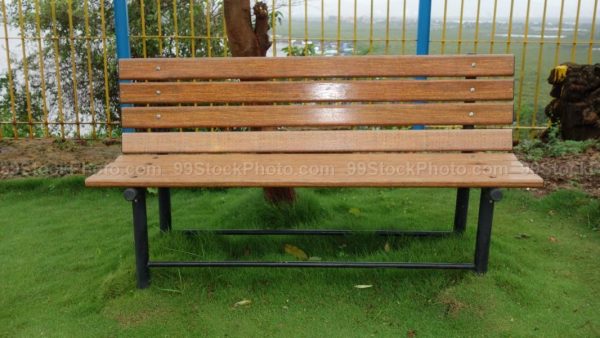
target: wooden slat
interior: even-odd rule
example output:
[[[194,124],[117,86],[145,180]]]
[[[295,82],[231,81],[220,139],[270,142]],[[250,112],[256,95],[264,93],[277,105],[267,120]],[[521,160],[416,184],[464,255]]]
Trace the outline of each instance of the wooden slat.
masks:
[[[490,129],[488,130],[426,130],[422,131],[400,130],[369,131],[286,131],[233,132],[131,133],[123,134],[123,153],[205,153],[256,152],[260,153],[277,152],[291,153],[298,152],[362,152],[395,151],[478,151],[492,150],[503,151],[512,150],[512,129]]]
[[[85,181],[87,186],[102,187],[286,187],[337,187],[341,186],[362,187],[541,187],[543,183],[542,179],[515,160],[513,154],[503,154],[506,159],[499,159],[497,154],[454,154],[442,153],[420,154],[262,154],[180,155],[125,155]],[[361,171],[363,165],[366,169]]]
[[[320,78],[339,77],[403,77],[426,76],[459,77],[512,76],[514,72],[514,55],[458,55],[456,56],[373,56],[315,57],[241,58],[174,58],[152,59],[121,59],[119,65],[120,79],[144,80],[225,79],[229,78],[252,79],[281,78],[301,78],[316,77]]]
[[[432,104],[381,104],[359,105],[308,105],[218,106],[142,107],[122,108],[122,126],[128,128],[242,127],[266,127],[289,126],[293,127],[304,126],[312,127],[323,126],[385,126],[423,124],[430,125],[446,125],[450,124],[465,125],[495,125],[512,123],[513,115],[513,102],[505,103],[482,103],[470,104],[454,103]]]
[[[120,98],[122,103],[215,103],[238,102],[248,103],[257,102],[337,102],[360,101],[444,101],[513,100],[513,80],[429,80],[425,81],[413,80],[366,80],[321,82],[317,81],[273,82],[204,82],[126,83],[120,85],[121,93]]]

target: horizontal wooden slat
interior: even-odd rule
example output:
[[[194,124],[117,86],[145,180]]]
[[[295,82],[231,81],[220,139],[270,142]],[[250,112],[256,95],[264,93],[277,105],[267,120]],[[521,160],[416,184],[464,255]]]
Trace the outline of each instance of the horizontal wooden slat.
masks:
[[[254,152],[262,153],[275,152],[291,153],[296,152],[363,152],[396,151],[474,151],[495,150],[500,151],[512,149],[512,129],[490,129],[488,130],[426,130],[422,131],[400,130],[368,131],[271,131],[249,132],[221,132],[125,133],[123,137],[123,153],[209,153]]]
[[[510,55],[458,55],[456,56],[370,56],[324,57],[232,58],[173,58],[151,59],[121,59],[119,65],[119,74],[121,79],[141,80],[218,79],[236,78],[247,79],[329,77],[403,77],[426,76],[459,77],[512,76],[514,72],[514,57]]]
[[[511,124],[513,117],[513,103],[476,103],[472,104],[454,103],[432,104],[398,104],[312,105],[212,106],[150,107],[140,107],[122,108],[122,126],[128,128],[175,128],[198,127],[244,127],[311,126],[385,126],[423,124],[432,125],[464,124],[487,125]]]
[[[123,155],[99,172],[86,180],[86,186],[103,187],[286,187],[337,187],[341,186],[366,187],[542,187],[543,180],[516,160],[513,154],[456,154],[440,153],[418,154],[379,154],[258,154],[150,155]]]
[[[262,102],[337,102],[360,101],[442,101],[513,100],[513,80],[429,80],[425,81],[413,80],[366,80],[321,82],[317,81],[271,82],[204,82],[126,83],[120,85],[121,93],[120,98],[122,103],[215,103],[238,102],[245,103]]]

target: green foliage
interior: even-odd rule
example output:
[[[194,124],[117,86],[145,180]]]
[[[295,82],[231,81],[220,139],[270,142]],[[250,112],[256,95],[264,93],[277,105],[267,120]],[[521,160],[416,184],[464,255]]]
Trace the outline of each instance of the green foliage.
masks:
[[[600,149],[600,141],[596,140],[577,141],[569,140],[562,140],[559,135],[559,131],[557,127],[552,127],[548,132],[547,142],[538,139],[526,140],[521,141],[516,148],[516,151],[523,153],[528,160],[536,161],[546,157],[558,157],[569,154],[579,154],[585,152],[587,149],[594,148]]]
[[[307,44],[304,46],[289,46],[281,49],[286,53],[287,56],[311,56],[316,54],[314,44]]]
[[[25,36],[57,37],[41,39],[41,49],[36,39],[25,40],[27,55],[25,59],[10,58],[13,71],[16,121],[28,122],[30,110],[33,121],[44,121],[44,103],[41,97],[44,93],[49,122],[75,122],[78,114],[80,122],[106,121],[108,113],[113,121],[119,121],[119,111],[114,16],[111,0],[90,1],[82,0],[39,0],[39,33],[37,26],[37,12],[33,1],[11,2],[7,4],[8,25],[18,32],[22,19]],[[222,0],[180,2],[174,7],[171,1],[128,1],[132,57],[221,56],[227,54],[223,33]],[[13,121],[13,111],[10,105],[10,93],[6,74],[0,74],[0,121]],[[29,136],[29,125],[19,123],[16,127],[4,125],[2,131],[5,136],[12,136],[15,128],[19,136]],[[24,77],[26,61],[31,99],[31,110],[26,103]],[[108,135],[108,129],[100,123],[95,130],[96,135]],[[34,136],[43,136],[43,126],[36,124],[33,128]],[[50,124],[49,131],[55,135],[60,135],[60,125]],[[67,135],[73,136],[75,126],[67,124]],[[105,23],[106,40],[102,39],[102,17]],[[83,128],[81,135],[92,133],[88,128]],[[157,38],[160,21],[162,38]],[[86,3],[88,7],[87,15],[90,25],[86,25]],[[212,39],[206,38],[210,26]],[[105,75],[104,55],[106,55],[106,84]],[[101,11],[101,4],[104,4],[104,17]],[[46,87],[46,91],[42,90],[42,79]],[[114,127],[112,132],[118,132],[119,127]],[[158,8],[156,3],[160,3],[160,18]],[[142,2],[144,6],[143,16],[141,9]],[[85,38],[88,32],[92,39]],[[41,66],[45,74],[42,78]],[[22,3],[21,13],[18,6]],[[91,55],[88,59],[88,48]]]

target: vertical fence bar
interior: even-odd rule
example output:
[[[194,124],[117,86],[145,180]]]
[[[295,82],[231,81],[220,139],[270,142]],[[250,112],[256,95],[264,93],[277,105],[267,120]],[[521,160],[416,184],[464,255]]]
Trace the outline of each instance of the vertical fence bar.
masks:
[[[126,0],[114,0],[113,4],[114,8],[115,26],[117,57],[117,62],[121,59],[126,59],[131,58],[131,54],[129,32],[129,23],[127,9],[127,4]],[[123,128],[123,132],[134,132],[134,128]],[[128,106],[122,104],[121,108]],[[121,83],[126,81],[120,80]]]
[[[308,55],[308,0],[304,0],[304,51],[303,49],[304,55]]]
[[[536,81],[533,107],[531,127],[535,127],[537,123],[537,114],[539,102],[540,87],[541,79],[541,67],[543,59],[543,54],[545,34],[545,29],[547,14],[547,6],[548,0],[544,0],[542,20],[538,56],[537,60]]]
[[[519,130],[521,123],[522,105],[523,93],[525,74],[525,68],[527,52],[530,16],[531,0],[527,0],[527,4],[524,33],[522,50],[521,61],[519,84],[518,102],[516,120],[516,124],[517,130]],[[516,139],[519,140],[520,136],[518,132],[516,134]]]
[[[77,72],[76,61],[75,38],[75,32],[73,20],[73,0],[68,0],[67,4],[69,27],[69,39],[71,59],[72,76],[73,102],[73,110],[75,114],[76,136],[77,138],[81,138],[80,117],[79,103],[78,96],[78,85]]]
[[[338,0],[337,17],[337,52],[338,56],[340,54],[341,42],[341,0]]]
[[[387,1],[386,10],[386,24],[385,43],[385,55],[389,54],[390,38],[390,0]]]
[[[110,140],[112,137],[112,122],[110,102],[109,80],[108,67],[108,49],[107,44],[106,25],[105,8],[104,1],[100,1],[101,32],[102,44],[103,69],[104,83],[105,109],[107,129],[107,135]]]
[[[554,59],[554,63],[555,67],[558,66],[558,65],[560,61],[559,56],[560,58],[561,38],[563,28],[564,8],[565,0],[561,0],[561,6],[560,10],[558,27],[556,45]]]
[[[512,34],[513,25],[514,11],[514,0],[511,0],[510,10],[508,27],[507,34],[506,46],[505,53],[510,53]]]
[[[174,34],[173,35],[175,47],[175,57],[179,57],[179,48],[180,50],[179,42],[179,38],[180,38],[179,34],[178,23],[177,2],[176,0],[173,0],[172,4],[173,18],[173,30]]]
[[[493,55],[494,50],[495,38],[496,31],[497,11],[498,0],[494,0],[492,23],[492,24],[490,36],[490,44],[489,53]]]
[[[461,0],[460,10],[459,23],[457,41],[457,54],[461,54],[462,48],[462,36],[463,32],[464,12],[464,0]]]
[[[53,34],[52,38],[54,43],[54,53],[55,71],[57,91],[57,95],[58,113],[60,128],[60,134],[62,139],[66,138],[65,129],[62,92],[61,75],[61,70],[59,48],[59,43],[58,28],[56,12],[56,0],[51,0],[51,8],[52,26]]]
[[[354,4],[353,21],[353,54],[356,54],[357,50],[358,41],[357,34],[357,0],[354,0]]]
[[[156,14],[157,18],[157,25],[158,45],[159,55],[162,55],[163,51],[163,45],[162,24],[161,4],[161,0],[156,0],[156,4],[157,12]]]
[[[480,22],[481,4],[481,0],[478,0],[477,3],[476,19],[474,36],[473,53],[477,55],[478,50],[479,38]]]
[[[581,0],[578,0],[577,5],[577,9],[575,21],[575,24],[573,32],[573,38],[572,43],[570,61],[575,63],[576,59],[576,52],[578,40],[578,32],[580,20]]]
[[[84,8],[84,15],[85,33],[86,45],[87,67],[89,97],[90,103],[89,101],[91,119],[92,135],[92,139],[97,139],[96,126],[96,117],[95,100],[93,78],[92,58],[91,35],[89,15],[89,0],[84,0],[83,4]]]
[[[590,64],[592,63],[593,46],[594,44],[595,32],[596,18],[598,6],[598,0],[595,0],[592,15],[592,19],[590,31],[590,38],[588,52],[588,59],[587,63]]]
[[[417,36],[417,55],[429,55],[430,32],[431,22],[432,0],[420,0],[419,3],[418,17]],[[425,125],[414,125],[411,129],[420,130],[425,129]]]
[[[406,8],[407,0],[404,0],[403,3],[402,25],[402,55],[405,55],[406,53],[405,44],[406,46],[406,12],[407,14]]]
[[[196,39],[195,35],[194,14],[194,1],[190,0],[189,3],[190,8],[189,12],[190,28],[190,38],[191,36],[190,42],[191,56],[195,58],[196,52],[196,44],[195,39]],[[208,8],[207,11],[208,13]],[[208,46],[208,41],[207,44]]]
[[[27,53],[26,42],[26,36],[24,18],[22,8],[22,0],[17,0],[18,12],[18,17],[20,32],[23,71],[26,105],[28,120],[28,130],[30,139],[34,138],[33,121],[33,116],[31,102],[31,97],[29,79],[29,69]]]
[[[46,85],[45,73],[44,64],[44,56],[42,42],[41,24],[40,11],[40,4],[39,0],[35,0],[34,3],[35,16],[38,53],[39,64],[40,78],[41,91],[42,107],[43,114],[44,132],[44,137],[49,137],[50,133],[49,130],[48,117],[48,109],[46,93],[47,88]],[[0,127],[0,139],[2,136],[2,132]]]
[[[224,5],[221,4],[221,8],[222,26],[223,27],[222,36],[223,55],[225,58],[228,54],[228,46],[227,31],[227,27],[225,19],[224,20],[225,14]],[[273,48],[274,56],[276,56],[277,49],[276,28],[277,26],[276,17],[273,21],[272,27],[273,41]],[[275,13],[274,6],[272,8],[272,13]]]
[[[273,56],[276,57],[277,55],[277,20],[276,1],[272,0],[271,5],[271,24],[272,36]],[[223,24],[224,28],[226,25],[225,20],[223,19]],[[226,36],[226,29],[225,27],[224,29],[224,36]],[[224,43],[225,47],[228,43]],[[223,9],[224,11],[224,6],[221,6]],[[224,12],[223,14],[223,18],[224,18]]]
[[[291,0],[288,0],[288,56],[291,55],[292,51],[292,5]]]
[[[212,11],[212,1],[210,0],[206,0],[206,19],[207,41],[207,55],[208,57],[212,57],[212,28],[211,15],[210,15]]]
[[[5,50],[6,50],[7,67],[8,87],[12,116],[13,138],[18,139],[17,118],[15,100],[15,90],[13,86],[12,68],[10,56],[10,47],[8,35],[8,17],[6,11],[5,1],[1,0],[3,18],[3,22],[4,36],[6,46]],[[0,137],[2,132],[2,128],[0,128]]]
[[[321,0],[321,28],[320,26],[321,32],[320,31],[321,35],[320,41],[322,43],[320,44],[321,48],[321,55],[324,55],[325,47],[325,29],[324,22],[325,14],[324,16],[325,10],[325,0]]]
[[[448,0],[444,0],[443,19],[442,27],[441,40],[441,55],[445,54],[446,41],[447,25],[447,18]]]
[[[371,0],[370,7],[370,16],[369,35],[369,50],[368,48],[369,54],[372,54],[374,41],[373,42],[374,36],[374,2],[375,1]]]
[[[146,32],[145,11],[145,2],[144,0],[140,0],[140,17],[141,31],[142,37],[141,35],[142,45],[142,56],[147,59],[147,39]]]

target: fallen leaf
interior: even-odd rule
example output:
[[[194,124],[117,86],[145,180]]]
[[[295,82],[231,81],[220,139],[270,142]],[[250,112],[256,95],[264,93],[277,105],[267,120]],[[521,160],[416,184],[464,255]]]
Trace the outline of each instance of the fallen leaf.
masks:
[[[384,245],[384,250],[385,252],[389,252],[391,251],[391,247],[389,243],[390,242],[386,242]]]
[[[360,214],[361,212],[359,208],[350,208],[348,212],[354,216],[356,217],[360,216]]]
[[[361,289],[371,288],[374,286],[372,285],[354,285],[354,288]]]
[[[300,260],[308,260],[309,256],[306,253],[306,252],[299,248],[293,245],[289,244],[285,244],[284,247],[284,251]]]
[[[548,238],[550,242],[554,243],[558,242],[558,239],[556,237],[552,236],[551,236]]]
[[[407,333],[407,337],[409,338],[413,338],[416,337],[416,331],[414,330],[409,330]]]
[[[237,307],[249,305],[252,303],[251,300],[245,299],[242,300],[237,302],[232,306]]]

